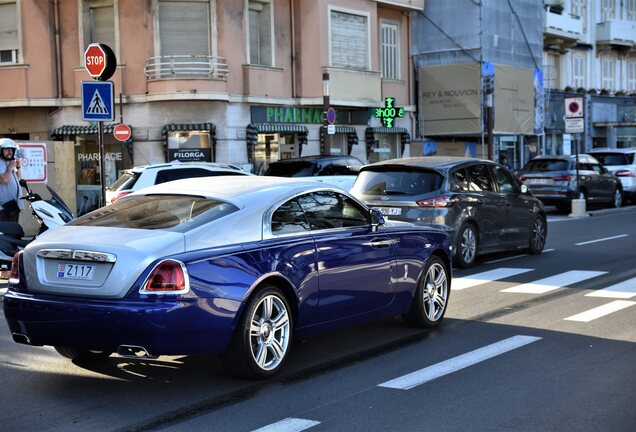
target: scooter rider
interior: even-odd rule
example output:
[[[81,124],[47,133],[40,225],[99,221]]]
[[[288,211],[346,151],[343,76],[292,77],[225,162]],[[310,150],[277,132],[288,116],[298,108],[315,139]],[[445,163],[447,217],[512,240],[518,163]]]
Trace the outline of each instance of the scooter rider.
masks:
[[[16,153],[19,147],[11,138],[0,138],[0,205],[2,205],[0,212],[0,221],[18,222],[20,212],[24,205],[21,199],[22,194],[19,182],[21,178],[20,165],[20,161],[15,159]]]

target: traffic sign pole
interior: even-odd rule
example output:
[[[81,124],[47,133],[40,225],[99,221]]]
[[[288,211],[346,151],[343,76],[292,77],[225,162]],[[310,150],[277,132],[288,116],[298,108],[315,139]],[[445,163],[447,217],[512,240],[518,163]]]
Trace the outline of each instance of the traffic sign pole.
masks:
[[[101,207],[106,206],[105,179],[105,175],[104,171],[105,167],[104,161],[105,159],[104,138],[103,140],[104,130],[103,121],[98,121],[98,141],[99,145],[100,165],[100,173],[101,199]]]

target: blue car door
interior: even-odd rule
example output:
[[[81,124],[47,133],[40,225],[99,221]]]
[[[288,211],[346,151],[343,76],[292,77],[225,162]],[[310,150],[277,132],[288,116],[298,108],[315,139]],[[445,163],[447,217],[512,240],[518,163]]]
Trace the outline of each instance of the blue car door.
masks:
[[[319,321],[323,323],[373,312],[389,304],[394,297],[394,287],[392,283],[392,273],[395,269],[395,240],[380,232],[371,230],[369,215],[365,208],[344,194],[324,191],[301,196],[298,200],[307,216],[316,245],[319,279]]]

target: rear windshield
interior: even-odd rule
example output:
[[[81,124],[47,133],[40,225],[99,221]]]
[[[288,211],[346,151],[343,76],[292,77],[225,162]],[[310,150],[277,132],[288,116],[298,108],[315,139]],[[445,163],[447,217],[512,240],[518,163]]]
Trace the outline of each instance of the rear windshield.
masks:
[[[293,162],[282,162],[270,164],[264,175],[267,176],[290,177],[298,177],[313,176],[313,163],[306,161],[295,161]]]
[[[112,191],[116,191],[132,189],[138,178],[140,174],[127,171],[123,173],[119,179],[118,179],[107,188]]]
[[[398,168],[389,168],[368,170],[364,170],[360,172],[351,192],[355,194],[372,195],[416,195],[423,194],[439,190],[443,181],[443,176],[437,172],[429,170],[407,168],[402,167]]]
[[[595,152],[591,154],[602,164],[607,166],[624,165],[628,165],[634,163],[634,154],[612,153],[597,153]]]
[[[144,196],[132,196],[121,199],[112,204],[89,213],[68,224],[79,226],[92,226],[167,230],[181,232],[185,232],[197,226],[217,219],[238,210],[234,205],[217,200],[196,196],[172,195],[148,195]]]
[[[556,159],[540,159],[528,162],[522,171],[527,172],[538,172],[561,171],[568,171],[569,162],[568,160]]]

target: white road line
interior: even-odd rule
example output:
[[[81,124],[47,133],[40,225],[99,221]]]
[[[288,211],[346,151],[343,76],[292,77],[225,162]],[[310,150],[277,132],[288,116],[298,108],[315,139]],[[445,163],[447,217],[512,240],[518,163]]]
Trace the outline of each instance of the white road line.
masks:
[[[452,280],[451,287],[453,291],[466,289],[478,285],[502,279],[519,274],[520,274],[532,271],[535,269],[519,268],[500,268],[472,275],[469,276],[456,278]]]
[[[630,234],[623,234],[621,235],[613,236],[589,241],[577,243],[575,243],[575,246],[579,246],[584,245],[611,240],[626,237]]]
[[[513,337],[503,340],[439,363],[420,370],[386,382],[378,385],[381,387],[391,388],[403,390],[407,390],[415,387],[435,379],[460,370],[505,353],[542,339],[541,337],[537,337],[518,335]]]
[[[569,271],[564,273],[543,279],[530,283],[520,285],[502,290],[500,292],[520,293],[531,294],[542,294],[592,278],[605,274],[608,272],[592,271]]]
[[[636,305],[636,302],[632,301],[622,300],[616,300],[609,303],[589,310],[570,317],[564,319],[564,320],[582,322],[589,322],[596,319],[610,314],[621,310],[631,306]]]
[[[520,255],[516,255],[504,258],[493,260],[483,262],[486,264],[492,264],[510,260],[514,259],[528,256],[528,254],[522,254]],[[554,251],[556,249],[546,249],[542,251],[542,253],[546,253]]]
[[[627,299],[636,296],[636,277],[631,279],[627,280],[603,289],[594,291],[587,294],[585,296],[594,297],[608,298]]]
[[[303,419],[293,418],[288,418],[266,426],[253,431],[254,432],[299,432],[320,424],[320,422],[316,421]]]

